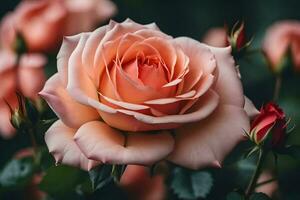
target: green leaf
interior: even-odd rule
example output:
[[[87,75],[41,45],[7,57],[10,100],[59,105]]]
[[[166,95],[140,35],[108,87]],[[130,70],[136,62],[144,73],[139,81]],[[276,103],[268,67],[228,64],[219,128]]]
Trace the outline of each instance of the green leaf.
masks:
[[[90,179],[92,183],[92,187],[94,191],[102,188],[106,185],[112,181],[113,181],[113,177],[111,175],[112,169],[112,165],[102,165],[95,168],[90,171],[89,172]]]
[[[177,194],[179,198],[190,199],[205,198],[209,193],[213,185],[213,179],[210,173],[203,171],[192,171],[186,170],[182,168],[176,167],[173,172],[173,177],[171,181],[171,185],[170,185],[175,194]]]
[[[300,160],[300,146],[298,145],[291,145],[286,147],[280,152],[278,153],[280,153],[288,155],[294,158],[295,159]]]
[[[245,200],[245,197],[241,194],[237,192],[232,192],[228,194],[226,198],[226,200]]]
[[[263,193],[255,193],[250,196],[250,200],[273,200],[265,194]]]
[[[7,163],[1,171],[0,174],[0,184],[2,187],[13,188],[20,188],[25,186],[31,179],[33,175],[35,170],[35,166],[32,158],[23,158],[21,159],[13,159]]]
[[[83,171],[73,167],[62,165],[58,166],[53,166],[46,170],[46,174],[39,185],[40,189],[44,191],[49,194],[57,196],[62,196],[66,193],[75,191],[76,187],[77,186],[83,182],[86,175],[87,174]]]

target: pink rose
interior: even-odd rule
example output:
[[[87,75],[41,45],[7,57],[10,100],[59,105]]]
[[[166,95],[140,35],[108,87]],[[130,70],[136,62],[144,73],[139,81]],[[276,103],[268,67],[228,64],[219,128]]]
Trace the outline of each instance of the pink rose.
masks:
[[[106,26],[101,27],[93,32],[85,33],[65,38],[58,56],[58,73],[52,76],[46,83],[40,94],[49,104],[56,113],[60,119],[51,126],[45,135],[45,139],[50,151],[55,157],[56,161],[88,169],[100,163],[149,165],[161,160],[166,159],[177,164],[195,169],[208,166],[215,166],[219,167],[224,158],[243,137],[243,130],[249,130],[249,118],[244,109],[245,101],[241,82],[238,77],[230,47],[224,48],[215,48],[186,37],[174,38],[161,32],[155,24],[141,25],[128,19],[121,23],[112,21]]]
[[[73,34],[84,31],[88,31],[97,26],[99,22],[106,20],[114,14],[116,9],[114,4],[108,0],[77,0],[73,1],[69,0],[23,0],[18,6],[13,13],[15,21],[14,25],[18,31],[22,34],[30,51],[42,51],[47,52],[57,48],[61,41],[64,35]]]
[[[18,105],[16,96],[16,92],[19,91],[25,96],[33,99],[38,97],[37,94],[42,88],[45,82],[45,77],[43,67],[46,62],[46,58],[39,54],[26,54],[22,56],[18,65],[16,65],[16,55],[6,51],[0,49],[0,78],[1,82],[0,87],[0,134],[4,137],[11,137],[15,131],[10,122],[11,113],[7,104],[9,104],[12,108],[16,108]]]
[[[278,22],[273,25],[268,29],[263,42],[263,50],[270,64],[271,70],[278,73],[281,69],[284,58],[287,54],[289,49],[293,60],[294,65],[296,70],[300,70],[300,21],[286,21],[282,21]]]
[[[149,172],[146,167],[142,166],[132,165],[128,165],[121,179],[120,184],[121,186],[127,194],[129,199],[134,200],[161,200],[166,199],[166,187],[164,183],[164,179],[163,175],[156,175],[151,177]]]

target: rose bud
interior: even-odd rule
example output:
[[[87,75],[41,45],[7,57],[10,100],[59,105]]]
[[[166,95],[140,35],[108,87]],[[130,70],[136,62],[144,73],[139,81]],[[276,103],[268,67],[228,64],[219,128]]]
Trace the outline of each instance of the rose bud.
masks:
[[[230,45],[232,48],[232,53],[235,58],[239,58],[240,56],[244,55],[246,48],[250,45],[251,41],[252,40],[248,41],[247,40],[245,32],[245,27],[243,22],[241,23],[236,23],[233,27],[230,34],[229,35],[227,26],[223,27],[215,28],[210,29],[204,36],[202,40],[203,42],[213,46],[220,47],[225,47]]]
[[[279,106],[273,103],[268,103],[261,108],[260,113],[252,122],[249,136],[252,141],[259,145],[263,144],[270,139],[270,142],[271,148],[278,148],[283,146],[286,140],[287,135],[286,133],[287,123],[285,114]]]
[[[21,94],[17,93],[16,95],[18,100],[18,106],[14,109],[11,108],[9,104],[8,104],[12,112],[11,121],[12,124],[14,128],[19,129],[21,129],[29,127],[34,124],[38,121],[39,114],[37,109],[33,103],[32,101],[27,98],[26,98]]]
[[[13,127],[10,122],[11,116],[11,110],[15,110],[18,106],[18,102],[15,93],[16,91],[20,91],[23,95],[34,100],[38,98],[37,94],[43,86],[45,81],[45,77],[43,67],[46,61],[44,57],[39,54],[25,54],[21,56],[18,64],[16,64],[17,56],[13,53],[7,50],[0,49],[0,78],[1,82],[0,89],[0,135],[6,138],[10,137],[14,135],[15,131]],[[8,105],[12,108],[10,110]]]
[[[287,62],[290,58],[292,62],[296,71],[300,71],[300,22],[298,21],[281,21],[276,23],[270,27],[267,31],[262,45],[263,51],[267,59],[269,66],[273,73],[277,74],[282,72],[285,68],[289,67],[289,62]]]

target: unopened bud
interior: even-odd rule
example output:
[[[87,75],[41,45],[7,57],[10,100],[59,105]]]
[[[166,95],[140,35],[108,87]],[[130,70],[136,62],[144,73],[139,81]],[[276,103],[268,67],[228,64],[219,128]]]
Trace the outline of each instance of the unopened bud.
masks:
[[[265,145],[269,148],[275,149],[278,148],[283,147],[287,138],[287,132],[286,134],[287,125],[287,121],[285,115],[285,114],[281,108],[277,105],[273,103],[269,103],[267,104],[261,108],[260,113],[253,121],[251,125],[251,128],[250,133],[246,134],[248,135],[250,140],[252,141],[257,145]]]
[[[231,45],[233,54],[235,58],[238,58],[244,55],[246,51],[247,47],[249,47],[251,43],[251,40],[247,40],[245,31],[245,27],[244,22],[239,23],[238,21],[233,27],[230,34],[228,39],[230,44]]]

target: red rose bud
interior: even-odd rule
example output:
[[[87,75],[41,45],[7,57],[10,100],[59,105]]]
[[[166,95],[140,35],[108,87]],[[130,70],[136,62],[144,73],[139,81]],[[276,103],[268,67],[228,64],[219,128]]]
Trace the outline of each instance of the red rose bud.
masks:
[[[270,138],[270,143],[272,148],[274,148],[281,147],[284,143],[286,139],[287,134],[286,133],[287,123],[285,114],[279,106],[273,103],[269,103],[267,104],[261,108],[260,113],[253,121],[251,125],[250,133],[248,134],[251,140],[257,144],[258,145],[259,145],[266,141],[266,139]]]
[[[16,93],[16,95],[18,100],[18,104],[17,108],[13,109],[9,106],[11,111],[11,123],[15,129],[23,129],[34,124],[38,121],[38,112],[33,103],[29,99],[24,97],[22,94],[18,93]]]
[[[241,23],[237,22],[233,27],[230,34],[228,39],[231,46],[234,57],[237,58],[241,57],[245,52],[244,50],[251,44],[251,40],[247,41],[245,30],[244,22]]]

